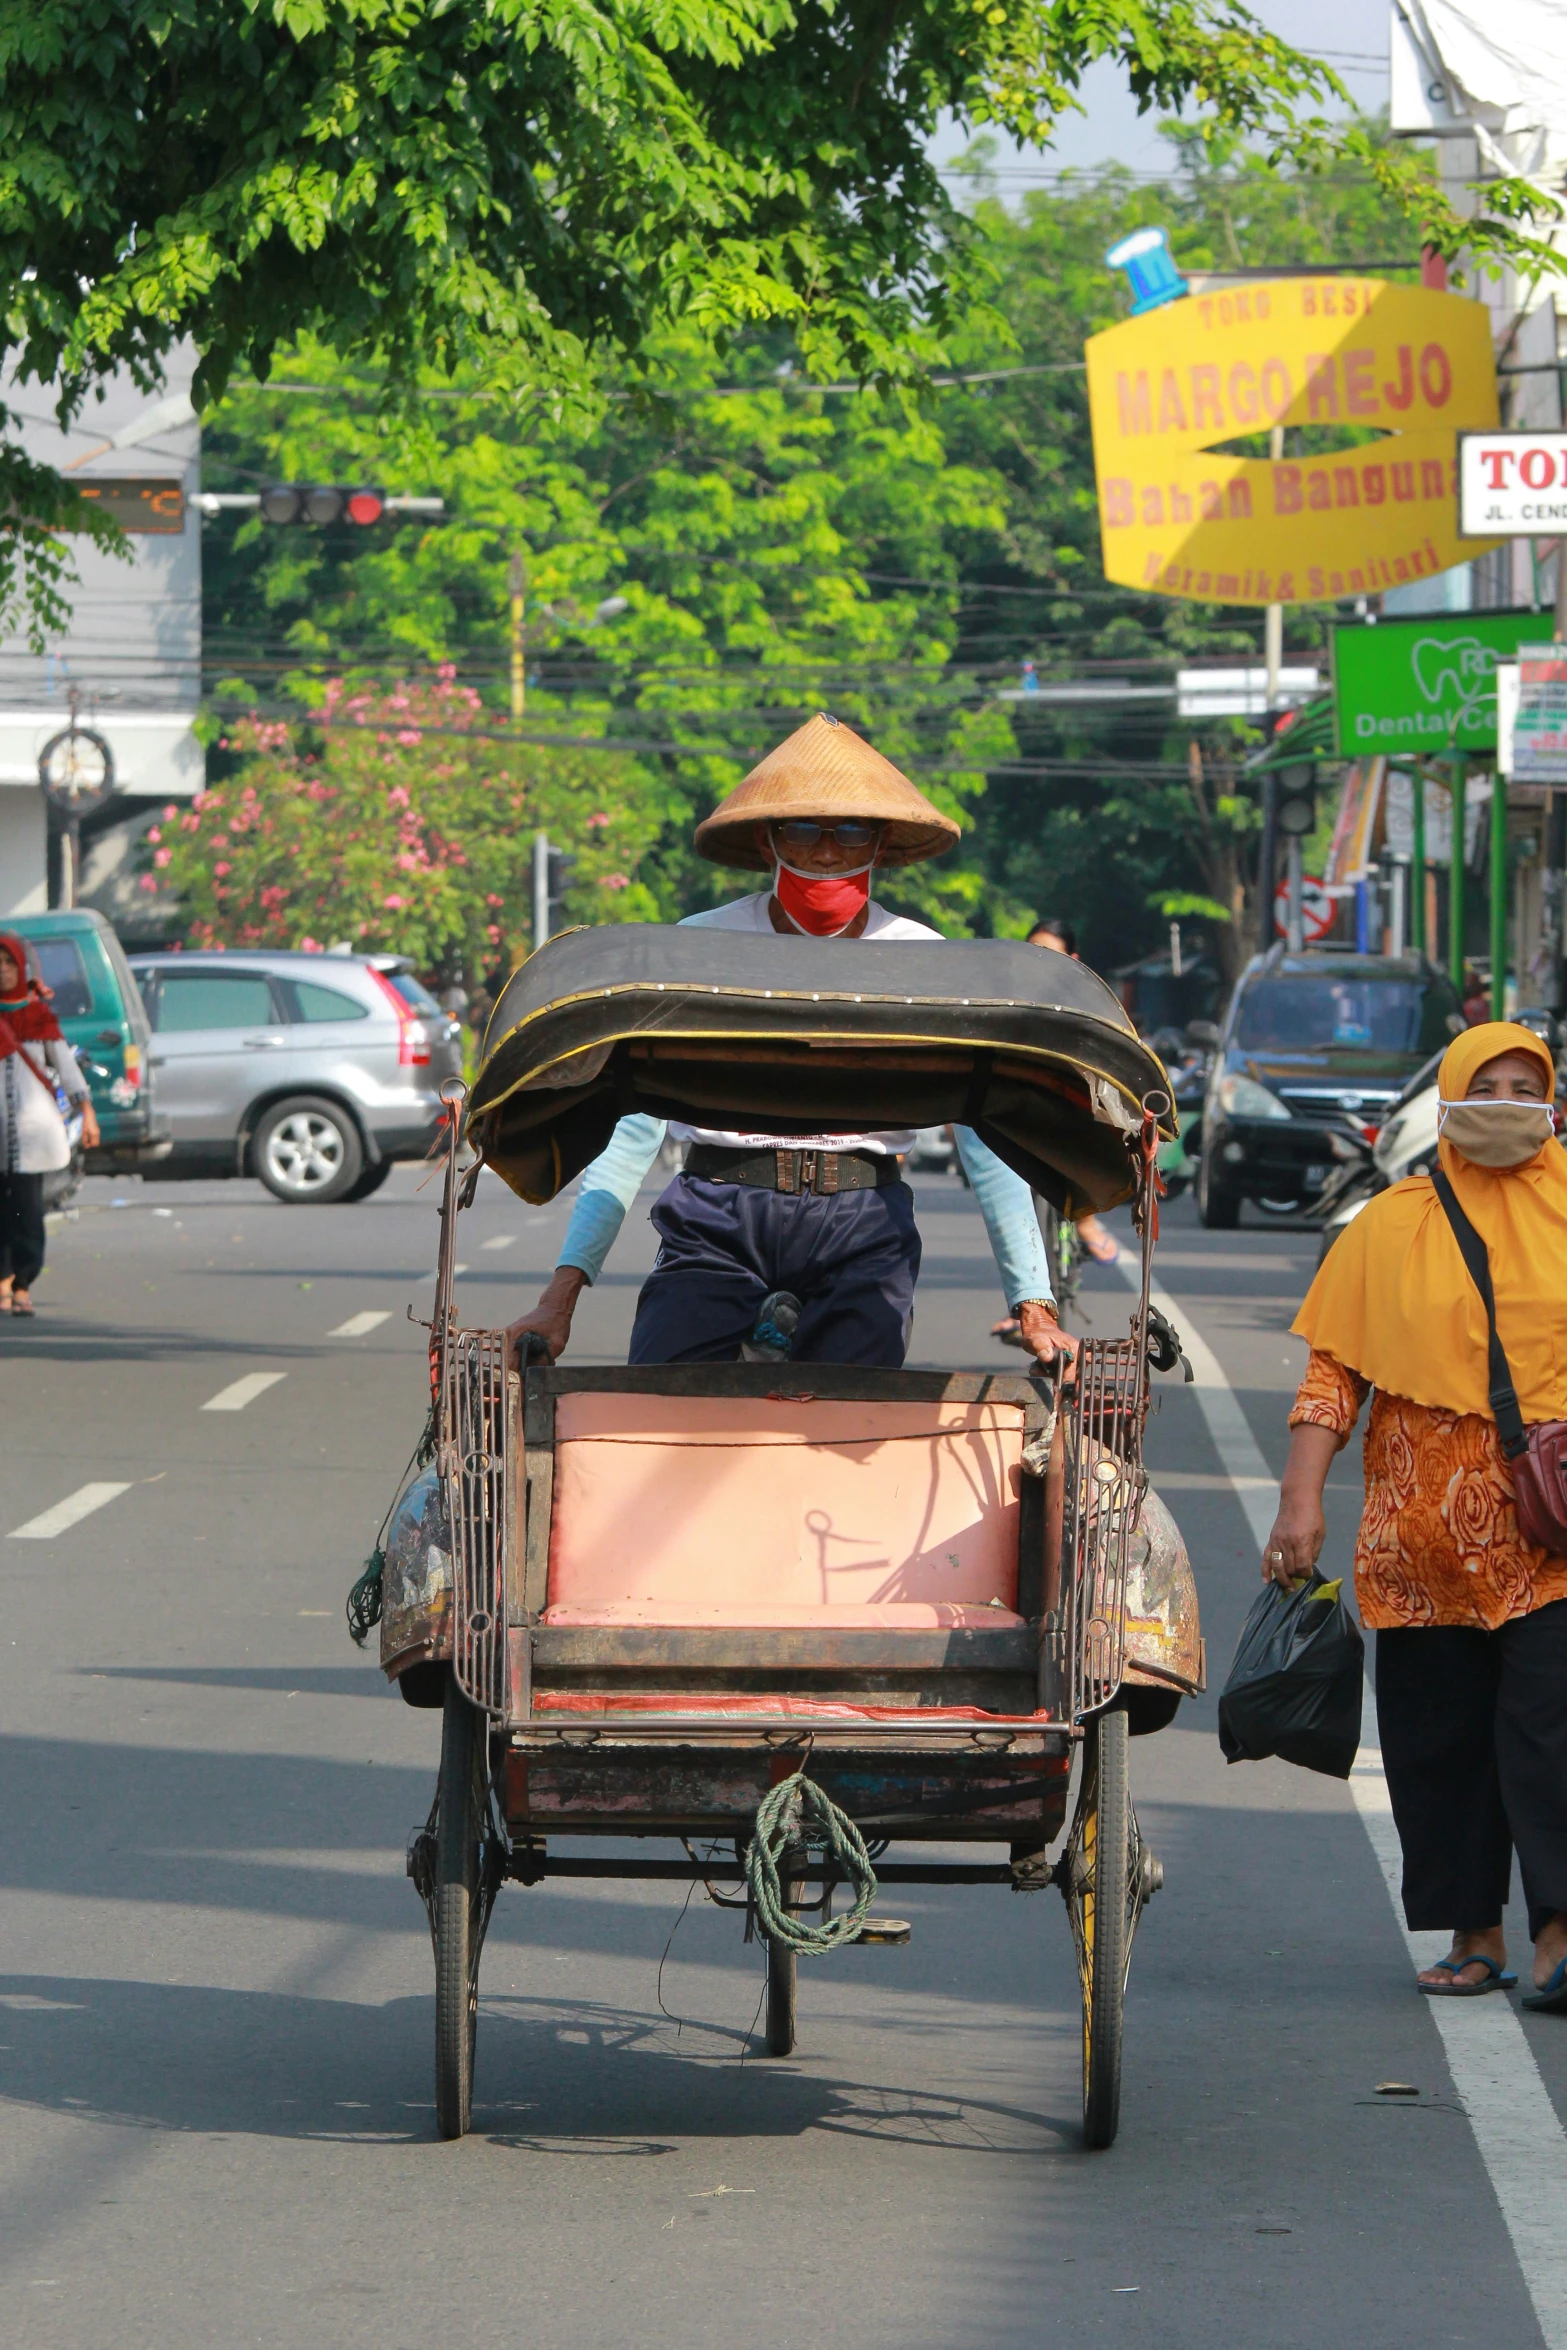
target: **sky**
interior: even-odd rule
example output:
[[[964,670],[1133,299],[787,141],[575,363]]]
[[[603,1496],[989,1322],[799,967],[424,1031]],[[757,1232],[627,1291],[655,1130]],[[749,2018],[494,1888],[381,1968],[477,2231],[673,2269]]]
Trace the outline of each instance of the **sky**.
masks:
[[[1170,144],[1160,137],[1155,116],[1139,116],[1119,67],[1106,64],[1091,69],[1080,91],[1086,114],[1064,116],[1049,150],[1011,150],[998,156],[995,176],[1004,195],[1019,194],[1066,168],[1089,168],[1118,160],[1134,171],[1161,178],[1169,173]],[[1387,102],[1387,16],[1375,0],[1354,0],[1248,0],[1253,14],[1270,30],[1331,65],[1364,111],[1373,112]],[[961,153],[965,140],[950,126],[936,141],[936,153],[944,160]]]

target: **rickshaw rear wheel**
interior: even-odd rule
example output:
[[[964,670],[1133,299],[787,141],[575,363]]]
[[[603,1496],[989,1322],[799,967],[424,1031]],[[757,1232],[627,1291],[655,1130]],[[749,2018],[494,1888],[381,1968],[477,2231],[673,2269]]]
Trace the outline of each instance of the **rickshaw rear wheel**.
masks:
[[[481,1887],[485,1743],[482,1720],[449,1672],[445,1692],[436,1838],[433,1916],[436,1970],[435,2064],[437,2125],[442,2139],[459,2139],[470,2127],[477,2016],[478,1963],[484,1920]]]
[[[796,2044],[798,1959],[794,1947],[777,1937],[769,1936],[768,1945],[766,1997],[766,2050],[772,2056],[792,2055]],[[781,1887],[785,1906],[792,1909],[803,1892],[803,1880],[785,1879]]]
[[[1064,1885],[1078,1957],[1082,2011],[1083,2129],[1089,2150],[1106,2149],[1115,2139],[1119,2123],[1124,2005],[1132,1938],[1145,1894],[1142,1845],[1130,1796],[1127,1715],[1114,1710],[1095,1717],[1087,1727],[1082,1784],[1067,1853]]]

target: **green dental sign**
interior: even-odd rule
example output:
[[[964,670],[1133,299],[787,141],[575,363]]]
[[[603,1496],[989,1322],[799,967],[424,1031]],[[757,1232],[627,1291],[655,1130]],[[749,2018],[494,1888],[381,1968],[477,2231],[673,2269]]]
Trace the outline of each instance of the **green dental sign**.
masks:
[[[1542,632],[1542,615],[1536,612],[1445,614],[1333,630],[1334,701],[1339,753],[1343,757],[1495,750],[1497,721],[1494,673],[1498,662],[1514,659],[1521,644],[1535,641]]]

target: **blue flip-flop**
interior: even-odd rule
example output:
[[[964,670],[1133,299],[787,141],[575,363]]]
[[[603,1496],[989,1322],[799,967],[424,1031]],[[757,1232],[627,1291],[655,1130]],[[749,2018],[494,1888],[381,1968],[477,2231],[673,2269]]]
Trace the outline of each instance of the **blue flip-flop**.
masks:
[[[1514,1988],[1518,1980],[1516,1973],[1505,1971],[1480,1953],[1461,1960],[1445,1958],[1433,1962],[1434,1967],[1447,1971],[1454,1979],[1446,1984],[1432,1984],[1417,1980],[1417,1989],[1426,1996],[1466,1998],[1485,1995],[1493,1991]],[[1484,1966],[1488,1971],[1487,1977],[1476,1983],[1460,1983],[1456,1978],[1463,1970],[1476,1964]],[[1567,1960],[1557,1974],[1563,1977],[1561,2004],[1567,2005]]]
[[[1567,1959],[1563,1959],[1556,1968],[1544,1986],[1523,1996],[1519,2005],[1535,2012],[1556,2012],[1567,2009]]]

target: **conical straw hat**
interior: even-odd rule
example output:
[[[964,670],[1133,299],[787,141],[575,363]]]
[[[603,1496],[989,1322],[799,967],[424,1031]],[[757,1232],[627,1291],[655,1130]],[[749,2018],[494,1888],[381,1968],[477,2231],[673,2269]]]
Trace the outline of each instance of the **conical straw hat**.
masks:
[[[772,863],[755,837],[758,825],[798,819],[862,819],[887,825],[878,863],[902,866],[941,854],[959,839],[960,826],[930,803],[902,773],[846,725],[820,712],[770,752],[696,829],[696,851],[714,863],[767,872]]]

